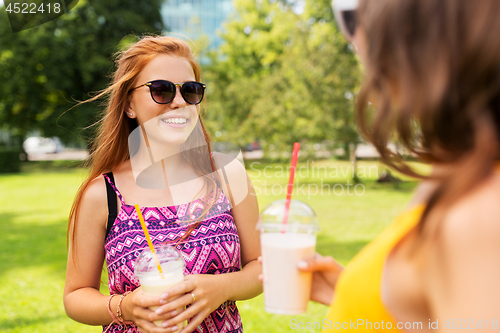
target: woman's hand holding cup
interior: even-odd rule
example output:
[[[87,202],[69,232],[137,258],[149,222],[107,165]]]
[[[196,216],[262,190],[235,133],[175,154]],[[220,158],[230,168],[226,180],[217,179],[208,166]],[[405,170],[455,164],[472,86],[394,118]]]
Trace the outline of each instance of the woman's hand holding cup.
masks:
[[[330,256],[324,257],[317,253],[316,253],[314,258],[298,262],[297,267],[300,271],[313,273],[311,292],[310,299],[329,306],[332,300],[336,283],[340,274],[344,268]]]

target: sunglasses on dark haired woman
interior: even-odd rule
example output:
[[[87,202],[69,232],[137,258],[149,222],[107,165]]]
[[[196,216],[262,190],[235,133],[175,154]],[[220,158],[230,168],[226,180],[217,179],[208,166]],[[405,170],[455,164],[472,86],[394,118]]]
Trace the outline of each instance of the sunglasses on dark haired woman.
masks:
[[[356,11],[358,7],[358,0],[332,0],[332,5],[335,17],[336,23],[346,39],[349,41],[352,41],[357,27],[357,15]]]
[[[194,81],[185,82],[181,84],[165,80],[154,80],[131,89],[134,90],[144,86],[148,86],[150,90],[151,96],[154,101],[159,104],[167,104],[173,101],[175,97],[177,87],[180,87],[180,91],[183,98],[188,104],[195,105],[199,104],[203,99],[206,85],[202,83]]]

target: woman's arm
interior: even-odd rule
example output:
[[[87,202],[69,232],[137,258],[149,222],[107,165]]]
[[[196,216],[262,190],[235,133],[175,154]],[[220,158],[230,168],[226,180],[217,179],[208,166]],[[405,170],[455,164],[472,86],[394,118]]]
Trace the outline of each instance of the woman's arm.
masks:
[[[104,247],[105,227],[107,218],[106,191],[104,180],[102,176],[90,183],[83,195],[78,216],[78,222],[74,228],[74,240],[70,239],[64,295],[64,304],[67,315],[78,322],[91,325],[102,325],[109,324],[112,320],[106,309],[108,298],[99,292],[101,275],[104,259]],[[112,306],[116,308],[118,299],[113,299]]]
[[[113,320],[107,309],[109,295],[104,295],[99,291],[102,269],[105,255],[104,250],[104,243],[106,223],[108,215],[106,189],[103,177],[101,176],[91,182],[83,195],[77,224],[75,230],[75,237],[74,242],[70,239],[66,278],[63,300],[67,315],[76,321],[90,325],[109,325]],[[159,305],[159,298],[151,297],[144,295],[139,287],[134,292],[124,298],[122,308],[124,320],[132,320],[138,325],[143,333],[150,332],[168,332],[170,331],[155,326],[152,321],[160,319],[155,313],[147,308],[150,306]],[[110,307],[115,314],[120,296],[112,298]]]
[[[256,227],[259,217],[259,211],[257,199],[253,186],[243,165],[238,160],[233,160],[226,169],[231,192],[234,200],[232,212],[240,239],[242,271],[233,273],[236,275],[229,277],[234,281],[238,281],[238,284],[230,283],[227,287],[228,300],[236,301],[252,298],[262,293],[262,286],[258,279],[259,274],[261,274],[262,270],[256,259],[261,255],[260,234]]]
[[[178,323],[190,318],[193,318],[188,325],[180,332],[190,332],[195,328],[212,312],[228,299],[233,301],[249,299],[258,295],[262,292],[262,286],[258,279],[261,268],[256,259],[260,256],[260,233],[255,229],[259,214],[257,200],[253,187],[244,167],[240,162],[234,160],[225,166],[226,178],[229,184],[229,189],[236,203],[232,209],[233,215],[240,239],[242,267],[241,271],[217,275],[199,274],[186,276],[184,282],[175,286],[162,295],[162,302],[166,304],[157,310],[158,314],[162,313],[167,317],[171,316],[175,317],[163,323],[164,327],[174,327]],[[188,309],[179,314],[175,312],[175,308],[191,305]],[[181,296],[173,301],[167,303],[167,298]],[[195,297],[194,304],[191,292]],[[221,174],[221,180],[225,176]]]

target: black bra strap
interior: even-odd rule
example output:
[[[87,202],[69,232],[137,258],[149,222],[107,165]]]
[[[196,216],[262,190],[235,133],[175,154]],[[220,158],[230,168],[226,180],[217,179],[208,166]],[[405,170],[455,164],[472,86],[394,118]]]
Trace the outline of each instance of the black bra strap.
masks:
[[[108,212],[108,216],[107,227],[105,238],[106,239],[112,227],[114,222],[117,217],[117,197],[115,192],[113,188],[109,182],[105,179],[107,194]],[[110,173],[106,173],[106,174],[114,185],[114,181],[113,172],[108,172]]]

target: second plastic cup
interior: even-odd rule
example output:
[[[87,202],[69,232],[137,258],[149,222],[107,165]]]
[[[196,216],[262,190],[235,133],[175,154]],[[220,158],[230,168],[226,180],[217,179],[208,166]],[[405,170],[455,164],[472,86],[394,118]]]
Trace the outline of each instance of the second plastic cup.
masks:
[[[264,284],[263,282],[265,308],[267,312],[277,314],[296,314],[306,312],[311,290],[312,273],[301,272],[296,268],[299,261],[314,257],[316,241],[316,234],[319,229],[316,214],[307,204],[297,200],[291,200],[290,208],[286,227],[282,223],[285,210],[285,199],[275,201],[263,211],[257,228],[261,230],[261,245],[262,251]]]
[[[139,279],[143,292],[150,295],[158,296],[171,287],[183,281],[184,277],[183,273],[185,265],[183,258],[179,251],[172,247],[167,245],[160,245],[155,248],[157,257],[162,269],[163,274],[160,274],[156,262],[150,249],[148,248],[141,253],[135,262],[134,274]],[[184,327],[185,323],[183,322],[178,324],[178,330]],[[161,327],[161,321],[156,321],[155,324]],[[157,307],[151,307],[151,310],[156,310]],[[183,311],[182,307],[176,311]],[[172,297],[169,301],[173,300]]]

